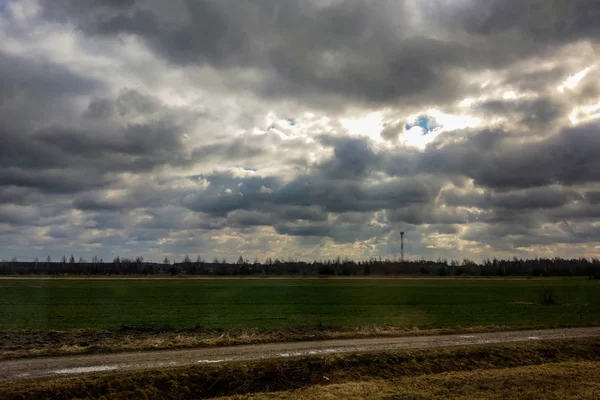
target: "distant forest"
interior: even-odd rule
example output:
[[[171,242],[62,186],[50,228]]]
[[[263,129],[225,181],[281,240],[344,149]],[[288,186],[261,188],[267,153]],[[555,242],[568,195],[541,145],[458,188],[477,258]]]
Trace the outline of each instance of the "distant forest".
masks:
[[[242,276],[366,276],[374,275],[381,276],[410,275],[435,276],[585,276],[600,280],[600,260],[594,258],[590,260],[583,258],[575,259],[547,258],[499,260],[495,259],[477,263],[467,259],[460,261],[449,261],[440,259],[436,261],[417,260],[409,261],[373,259],[358,262],[346,259],[306,262],[289,260],[269,259],[262,263],[257,260],[252,262],[240,256],[236,263],[229,263],[225,260],[214,260],[208,263],[199,256],[194,262],[187,256],[180,262],[173,263],[166,258],[163,263],[145,262],[143,258],[130,259],[118,257],[108,262],[95,257],[90,261],[65,256],[59,261],[53,261],[49,258],[44,261],[21,262],[15,259],[0,262],[0,275],[173,275]]]

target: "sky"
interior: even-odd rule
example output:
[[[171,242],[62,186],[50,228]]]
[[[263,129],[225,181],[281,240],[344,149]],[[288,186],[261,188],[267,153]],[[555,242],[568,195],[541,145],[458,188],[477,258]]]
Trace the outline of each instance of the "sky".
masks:
[[[0,0],[0,259],[56,258],[69,253],[86,259],[142,256],[147,260],[182,259],[185,255],[234,260],[238,257],[296,259],[399,257],[401,230],[404,234],[407,259],[463,258],[600,257],[600,69],[598,65],[600,2],[596,0],[289,0]]]

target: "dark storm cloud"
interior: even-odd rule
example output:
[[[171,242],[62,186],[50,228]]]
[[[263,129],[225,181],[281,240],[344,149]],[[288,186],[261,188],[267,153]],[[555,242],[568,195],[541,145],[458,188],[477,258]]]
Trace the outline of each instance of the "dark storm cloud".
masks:
[[[386,234],[390,228],[368,227],[369,213],[385,209],[393,209],[414,205],[424,205],[430,202],[438,193],[444,182],[431,176],[415,178],[390,178],[383,182],[373,180],[373,174],[381,173],[381,156],[373,151],[366,140],[323,137],[322,142],[334,148],[332,157],[315,166],[309,175],[300,175],[287,182],[280,179],[248,176],[244,177],[235,177],[225,174],[217,174],[202,176],[208,183],[207,188],[183,198],[182,204],[191,210],[218,218],[226,218],[226,226],[273,226],[278,233],[295,236],[326,236],[340,242],[346,242],[366,238],[368,233]],[[335,221],[326,221],[333,214],[337,215]]]
[[[58,152],[67,155],[91,157],[101,157],[109,153],[123,154],[135,156],[144,155],[153,155],[163,153],[172,153],[180,149],[181,145],[179,138],[181,134],[178,128],[159,122],[147,124],[132,124],[121,130],[112,138],[97,133],[79,132],[71,130],[53,129],[37,133],[32,139],[54,148]]]
[[[533,91],[535,92],[546,89],[552,85],[562,81],[569,77],[569,70],[563,66],[555,66],[550,68],[541,66],[533,71],[525,72],[519,69],[509,72],[502,83],[505,85],[513,86],[522,91]]]
[[[155,113],[165,106],[160,101],[160,100],[152,96],[144,95],[137,90],[129,89],[124,89],[116,100],[116,108],[121,116],[128,116],[132,115],[136,116],[140,115],[144,116],[151,115]]]
[[[102,89],[103,85],[97,81],[77,75],[64,67],[42,60],[21,58],[0,53],[0,135],[2,142],[0,149],[0,186],[28,187],[51,193],[68,193],[105,186],[115,180],[104,173],[112,171],[146,170],[174,159],[173,155],[181,150],[179,139],[181,134],[178,128],[169,123],[157,121],[146,124],[131,124],[125,128],[109,128],[112,132],[103,129],[63,127],[61,119],[73,114],[73,106],[68,104],[74,96],[89,94]],[[152,111],[153,99],[145,98],[135,91],[123,91],[116,102],[121,112],[141,114]],[[97,119],[108,116],[113,103],[107,100],[93,100],[85,114],[87,118]]]
[[[68,205],[56,204],[37,204],[26,205],[4,204],[0,204],[0,224],[4,223],[16,226],[30,226],[43,227],[55,224],[60,225],[66,221],[65,214],[69,212]]]
[[[514,29],[541,42],[562,42],[576,40],[584,38],[594,38],[600,35],[600,29],[597,23],[597,18],[600,14],[600,4],[594,0],[575,0],[566,2],[561,0],[526,0],[517,2],[509,0],[492,0],[488,1],[471,1],[456,10],[456,20],[467,32],[479,35],[489,36],[498,34]]]
[[[198,162],[202,162],[215,161],[224,159],[231,160],[235,160],[246,159],[264,155],[266,152],[264,148],[256,144],[256,141],[249,138],[242,138],[240,139],[231,141],[227,143],[218,143],[199,147],[193,150],[191,155],[191,159]]]
[[[550,222],[573,221],[581,222],[584,221],[592,221],[600,218],[600,207],[596,204],[587,204],[583,202],[572,204],[565,207],[551,210],[543,215],[544,219]]]
[[[95,16],[104,15],[109,15],[116,12],[120,12],[128,10],[135,4],[136,0],[41,0],[40,3],[43,7],[43,15],[44,19],[62,22],[68,21],[73,17],[80,17],[82,18],[91,13]]]
[[[476,211],[464,210],[449,207],[441,208],[435,204],[432,203],[423,205],[415,204],[392,210],[388,210],[387,215],[388,220],[395,223],[405,223],[413,225],[435,224],[439,225],[456,224],[467,224],[480,221],[484,221],[491,218],[492,213],[488,211],[482,213]]]
[[[391,123],[386,125],[380,134],[383,139],[393,142],[397,140],[399,136],[404,130],[406,124],[403,122],[397,122]]]
[[[361,170],[349,170],[357,174],[331,177],[329,173],[330,162],[326,162],[311,175],[300,175],[288,183],[272,178],[236,178],[220,175],[204,176],[210,186],[203,192],[187,197],[183,201],[183,205],[195,211],[224,216],[235,210],[264,210],[273,205],[278,206],[310,207],[317,206],[328,212],[346,212],[351,211],[366,212],[398,207],[415,203],[427,203],[440,189],[442,181],[436,179],[398,178],[383,182],[370,181],[360,176]]]
[[[0,93],[1,105],[5,106],[16,97],[23,96],[42,96],[53,97],[87,93],[98,88],[100,83],[92,79],[75,74],[64,67],[45,60],[29,59],[0,52]]]
[[[0,204],[6,203],[13,204],[25,204],[29,201],[30,195],[29,191],[25,188],[13,186],[8,186],[6,187],[0,187]]]
[[[0,206],[0,223],[14,225],[28,225],[39,218],[34,209],[28,209],[4,206]]]
[[[304,236],[323,237],[331,235],[331,226],[328,224],[322,223],[324,224],[302,225],[276,225],[276,231],[281,234],[293,236]]]
[[[589,103],[594,104],[600,96],[600,85],[597,79],[592,80],[594,81],[589,82],[585,82],[581,85],[581,89],[578,92],[576,98],[579,101],[583,103]],[[595,73],[595,78],[599,77]]]
[[[90,103],[87,109],[83,115],[84,118],[95,119],[102,119],[110,117],[114,109],[114,104],[110,101],[106,99],[93,99]]]
[[[94,92],[103,86],[95,81],[81,77],[51,63],[37,61],[0,54],[0,82],[2,101],[0,105],[0,135],[2,142],[0,149],[0,187],[10,186],[35,189],[48,193],[72,193],[105,187],[116,181],[114,174],[120,172],[143,172],[170,163],[184,163],[182,139],[182,128],[172,121],[167,109],[156,99],[134,90],[122,90],[115,100],[94,98],[82,117],[103,122],[102,126],[93,125],[74,128],[65,125],[59,117],[67,107],[70,97]],[[152,117],[148,123],[111,124],[109,119],[116,109],[122,117]],[[164,113],[160,116],[155,116],[159,109]]]
[[[181,128],[168,121],[155,120],[147,123],[132,123],[125,126],[107,123],[100,127],[96,126],[71,128],[53,124],[42,129],[31,130],[18,121],[14,122],[4,117],[0,123],[0,202],[6,203],[11,200],[16,203],[23,203],[26,199],[38,201],[36,193],[43,193],[55,195],[71,194],[106,188],[120,181],[118,174],[124,172],[144,173],[170,163],[175,164],[189,163],[189,157],[184,157]],[[119,209],[119,204],[108,204],[100,199],[93,200],[93,194],[89,193],[86,198],[78,198],[75,205],[81,209]],[[135,100],[128,110],[148,110],[148,104]],[[0,106],[0,112],[4,107],[9,108],[13,104],[9,101]],[[103,113],[102,109],[92,107],[88,111]],[[93,119],[99,119],[102,115],[95,115]],[[58,97],[63,86],[57,86],[59,92]],[[42,98],[52,93],[42,93]]]
[[[158,99],[153,96],[146,95],[137,90],[125,88],[120,90],[118,97],[114,101],[106,98],[95,98],[91,100],[86,111],[83,113],[83,117],[93,119],[110,118],[116,110],[121,117],[138,117],[143,116],[145,117],[152,116],[166,109],[165,105]]]
[[[584,194],[587,201],[594,205],[600,205],[600,191],[590,191]]]
[[[141,204],[132,202],[130,199],[106,200],[93,195],[92,193],[86,193],[73,200],[73,206],[79,210],[96,211],[119,211],[131,207],[135,204],[137,206],[141,206]]]
[[[202,192],[194,195],[189,195],[182,199],[182,204],[186,207],[194,211],[201,212],[217,216],[225,216],[229,213],[236,210],[244,209],[248,210],[257,208],[265,204],[270,195],[264,191],[280,187],[281,183],[275,178],[250,177],[246,178],[237,178],[227,174],[221,174],[202,177],[209,182],[209,187]]]
[[[458,193],[454,191],[443,191],[442,200],[446,205],[455,206],[476,207],[482,209],[500,208],[518,211],[529,209],[548,209],[561,207],[572,201],[583,199],[583,196],[576,191],[560,187],[545,187],[531,189],[496,193],[492,191],[485,191],[484,193],[472,192]]]
[[[517,100],[513,101],[507,100],[501,100],[489,101],[482,103],[477,106],[488,117],[496,117],[505,116],[509,118],[516,118],[518,124],[532,128],[542,128],[551,126],[559,118],[566,116],[569,110],[568,105],[549,98],[540,98],[533,100]]]
[[[246,36],[241,23],[245,17],[235,8],[244,8],[244,3],[232,3],[229,10],[214,1],[202,1],[184,0],[170,6],[174,9],[183,8],[183,16],[174,20],[165,19],[165,15],[169,13],[168,7],[157,2],[145,3],[139,2],[137,7],[131,7],[132,3],[122,7],[107,7],[101,4],[87,6],[87,10],[78,9],[72,12],[67,5],[47,3],[46,8],[52,13],[69,19],[74,22],[88,35],[109,36],[123,34],[131,34],[141,36],[149,46],[171,61],[178,63],[223,63],[239,52],[247,52]],[[231,19],[232,15],[240,21]]]
[[[479,53],[460,44],[415,35],[409,30],[410,8],[402,2],[386,1],[373,5],[360,1],[348,1],[319,6],[312,2],[283,2],[270,1],[252,2],[192,1],[177,1],[177,6],[186,10],[177,18],[165,18],[161,9],[156,6],[147,7],[141,3],[136,7],[108,12],[98,7],[88,7],[88,12],[74,11],[68,18],[89,35],[107,37],[123,34],[138,35],[160,55],[177,64],[209,64],[220,68],[239,66],[260,68],[264,73],[265,80],[254,89],[266,96],[312,96],[319,93],[348,97],[354,100],[381,103],[408,97],[416,102],[450,99],[457,95],[462,85],[459,76],[450,73],[449,68],[466,67],[472,62],[481,63],[484,59]],[[51,10],[61,9],[63,14],[69,15],[68,7],[47,3],[46,7]]]
[[[44,4],[50,12],[66,15],[88,35],[110,37],[121,34],[138,35],[160,55],[177,64],[208,64],[222,68],[238,66],[261,68],[265,80],[254,89],[266,96],[308,96],[318,102],[313,94],[320,93],[375,103],[393,102],[402,99],[423,103],[442,103],[453,99],[469,88],[455,70],[469,71],[486,68],[498,69],[543,52],[567,42],[595,38],[600,32],[594,18],[600,8],[595,0],[564,1],[558,0],[527,0],[520,2],[504,0],[470,1],[463,5],[436,1],[420,4],[425,20],[418,26],[412,22],[416,11],[405,1],[384,1],[373,4],[351,0],[319,5],[315,2],[304,2],[180,0],[171,7],[180,11],[176,13],[156,3],[126,2],[118,7],[93,2],[73,10],[62,2],[48,2]],[[432,30],[450,31],[445,41],[427,36],[429,25]],[[456,39],[461,31],[472,37],[463,42]]]
[[[68,232],[70,231],[64,228],[65,227],[52,226],[46,233],[47,236],[58,239],[64,239],[68,238],[72,236],[72,232]]]
[[[87,221],[88,223],[88,228],[98,229],[103,230],[109,230],[122,229],[125,227],[124,222],[123,213],[115,211],[107,210],[102,210],[89,214]]]
[[[3,168],[37,168],[41,165],[45,168],[59,167],[64,166],[65,160],[57,158],[50,149],[38,143],[30,141],[25,133],[0,124],[0,137],[2,137],[2,146],[0,146],[0,166]]]
[[[300,220],[318,222],[323,222],[327,220],[328,213],[324,211],[321,207],[317,205],[313,206],[293,206],[287,205],[277,210],[277,219],[280,221],[293,221]]]
[[[270,96],[290,95],[294,93],[307,94],[311,92],[325,92],[360,101],[380,103],[392,102],[403,98],[422,103],[433,102],[435,98],[442,101],[451,99],[458,94],[462,83],[459,76],[453,76],[446,69],[452,67],[460,67],[464,60],[468,58],[467,50],[456,44],[452,44],[424,38],[411,38],[397,41],[391,48],[375,51],[372,55],[366,46],[363,52],[348,49],[345,44],[340,43],[334,48],[303,49],[306,53],[302,54],[300,48],[293,51],[283,49],[275,52],[271,58],[273,67],[277,73],[277,78],[267,83],[263,93]],[[374,48],[386,44],[377,40],[370,45]]]
[[[75,192],[107,185],[115,180],[110,174],[120,171],[147,171],[171,161],[175,162],[178,153],[181,149],[178,130],[171,127],[158,123],[145,125],[131,125],[123,130],[114,138],[105,135],[54,128],[38,132],[29,136],[18,131],[3,131],[3,145],[0,149],[0,186],[10,185],[35,188],[47,192]]]
[[[338,217],[329,222],[305,223],[279,223],[273,227],[278,234],[300,237],[326,237],[330,238],[337,243],[350,243],[367,240],[376,237],[381,237],[387,234],[391,231],[391,227],[368,224],[365,220],[353,223],[343,221]]]
[[[81,236],[81,242],[109,247],[174,252],[206,245],[206,237],[228,230],[241,236],[230,240],[265,249],[273,234],[297,237],[306,246],[377,241],[378,250],[395,251],[398,230],[409,232],[420,252],[431,252],[427,234],[449,235],[469,241],[466,252],[488,244],[496,251],[513,251],[521,246],[600,241],[594,222],[600,217],[599,181],[600,127],[595,121],[576,126],[567,119],[575,106],[597,104],[600,88],[594,68],[579,84],[559,92],[555,89],[570,76],[595,62],[575,53],[573,63],[558,58],[568,44],[586,40],[592,50],[600,34],[600,3],[593,0],[385,1],[315,1],[121,0],[41,0],[42,13],[6,13],[7,40],[0,52],[0,226],[51,227],[45,235],[24,230],[14,241],[37,243],[50,240],[65,244]],[[404,145],[402,133],[415,124],[410,115],[428,116],[431,109],[481,118],[481,128],[449,131],[440,123],[441,134],[423,149]],[[345,118],[359,118],[369,111],[381,111],[385,144],[347,134],[338,118],[343,108]],[[490,101],[511,90],[521,98]],[[67,45],[51,57],[61,39]],[[473,101],[471,109],[462,108],[466,97]]]
[[[557,184],[568,185],[596,182],[600,179],[597,172],[600,165],[597,155],[600,150],[600,125],[591,122],[591,124],[564,129],[560,134],[531,142],[522,142],[500,131],[482,131],[462,143],[450,143],[437,148],[429,148],[420,161],[421,170],[439,173],[457,174],[474,179],[476,184],[489,188],[506,189],[527,188]]]
[[[12,186],[35,189],[47,193],[56,194],[73,193],[95,188],[104,187],[115,181],[114,178],[110,177],[99,171],[92,169],[55,169],[40,171],[42,170],[30,170],[18,168],[0,168],[0,186]]]
[[[493,225],[481,225],[464,236],[465,240],[481,241],[492,243],[496,243],[497,247],[507,251],[513,252],[520,248],[525,248],[533,246],[553,246],[559,244],[580,244],[599,241],[600,237],[600,229],[590,224],[586,224],[575,226],[567,222],[563,222],[553,226],[552,231],[545,231],[540,226],[528,228],[520,225],[503,225],[499,224]]]
[[[65,118],[73,116],[73,104],[76,97],[92,92],[104,89],[104,84],[95,79],[78,74],[70,70],[65,66],[48,61],[41,57],[30,58],[7,54],[0,51],[0,128],[3,141],[15,143],[19,141],[27,142],[21,129],[36,129],[48,122],[57,122]],[[8,150],[0,145],[0,152],[5,154]],[[13,138],[6,137],[9,135],[17,136]]]
[[[374,169],[378,168],[379,157],[370,147],[368,142],[364,140],[347,138],[348,137],[323,137],[321,140],[324,145],[334,149],[334,156],[320,167],[319,173],[331,179],[345,179],[343,178],[355,179],[362,178],[366,176]]]
[[[332,156],[315,167],[311,174],[298,176],[289,182],[264,178],[237,178],[215,175],[203,177],[210,183],[207,191],[185,198],[183,204],[192,210],[223,217],[237,210],[253,210],[271,214],[271,218],[254,215],[249,224],[274,225],[279,233],[315,236],[328,235],[333,231],[328,223],[308,224],[285,224],[283,215],[271,212],[271,207],[319,207],[324,213],[370,212],[388,209],[388,220],[416,224],[455,224],[512,221],[519,218],[527,210],[561,209],[584,198],[579,192],[563,186],[599,182],[596,153],[600,150],[598,126],[594,124],[565,130],[560,135],[525,143],[516,140],[515,136],[496,131],[477,132],[458,144],[433,145],[421,154],[408,150],[404,152],[375,151],[365,139],[322,138],[323,143],[334,148]],[[490,188],[482,193],[446,191],[438,198],[447,175],[455,175],[459,186],[462,179],[474,179],[475,184]],[[387,173],[387,178],[379,183],[375,177]],[[467,210],[463,207],[476,208],[480,211]],[[441,203],[450,207],[440,208]]]
[[[427,203],[439,190],[440,181],[434,180],[403,178],[385,182],[355,181],[319,181],[314,177],[301,177],[281,188],[275,195],[275,201],[281,204],[291,204],[308,206],[319,203],[325,210],[332,212],[345,212],[349,211],[366,212],[399,207],[414,203]]]

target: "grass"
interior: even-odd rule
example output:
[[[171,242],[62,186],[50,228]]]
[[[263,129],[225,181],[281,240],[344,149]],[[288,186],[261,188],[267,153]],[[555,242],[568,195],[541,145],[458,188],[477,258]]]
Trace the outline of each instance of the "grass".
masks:
[[[585,384],[597,383],[597,369],[600,359],[600,339],[537,342],[506,345],[490,345],[456,349],[337,355],[300,359],[223,364],[115,374],[111,373],[97,375],[4,383],[0,389],[0,399],[86,398],[157,398],[172,399],[243,395],[260,393],[259,399],[265,397],[267,392],[287,391],[313,387],[313,391],[330,391],[336,388],[320,388],[313,385],[346,384],[353,382],[356,388],[345,388],[358,394],[381,395],[379,399],[421,399],[446,398],[445,394],[461,395],[465,398],[481,398],[476,391],[486,390],[497,395],[505,390],[512,390],[513,399],[518,386],[532,393],[536,387],[548,394],[559,394],[559,389],[570,395],[577,389],[569,379],[581,373]],[[383,391],[368,392],[368,384],[373,381],[386,385]],[[498,373],[498,369],[527,367],[532,368]],[[562,363],[567,369],[546,367],[550,363]],[[279,393],[284,398],[295,398],[295,393]],[[323,398],[307,392],[305,398]],[[445,373],[460,373],[456,375],[432,375]],[[533,372],[532,379],[522,372]],[[549,389],[543,387],[547,381],[552,385]]]
[[[68,330],[83,329],[114,330],[124,325],[175,329],[192,328],[236,330],[247,329],[290,329],[315,326],[345,328],[370,325],[406,328],[443,328],[481,326],[549,326],[582,325],[600,321],[600,282],[581,279],[479,280],[471,279],[226,279],[189,280],[176,278],[159,280],[39,279],[0,279],[0,330]],[[549,289],[552,293],[552,305],[540,300]]]
[[[262,393],[221,397],[217,400],[252,400],[256,399],[301,400],[369,399],[374,400],[468,400],[475,399],[488,400],[495,399],[566,400],[597,399],[600,392],[600,381],[598,377],[599,362],[566,362],[561,363],[506,369],[443,373],[434,375],[390,380],[380,380],[352,382],[325,386],[317,385],[302,389],[270,393]]]
[[[326,328],[308,327],[300,329],[254,329],[225,331],[220,329],[140,330],[123,329],[117,330],[79,330],[57,331],[31,330],[8,330],[0,331],[0,360],[42,356],[60,356],[82,354],[125,352],[222,346],[243,345],[266,343],[378,337],[420,336],[450,334],[466,334],[524,329],[520,327],[492,326],[438,329],[410,329],[390,327],[366,326],[355,328]]]

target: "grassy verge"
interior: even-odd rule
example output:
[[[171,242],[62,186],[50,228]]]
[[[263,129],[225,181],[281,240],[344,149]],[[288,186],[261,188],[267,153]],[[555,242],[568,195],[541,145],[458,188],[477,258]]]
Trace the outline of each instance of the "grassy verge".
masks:
[[[554,363],[568,363],[586,361],[600,361],[600,338],[571,341],[555,341],[427,351],[411,351],[327,356],[311,358],[187,367],[164,370],[50,379],[35,381],[21,381],[5,383],[0,390],[0,398],[15,399],[74,398],[162,398],[166,399],[205,398],[298,389],[318,385],[354,382],[367,382],[374,379],[391,380],[421,375],[521,367]]]
[[[218,400],[292,399],[315,400],[341,399],[402,400],[466,400],[475,399],[488,400],[495,399],[566,400],[597,399],[600,392],[600,381],[598,377],[599,362],[565,362],[560,363],[503,369],[445,373],[425,376],[388,380],[359,381],[325,386],[317,385],[290,391],[222,397]]]
[[[254,329],[225,331],[221,329],[179,329],[122,327],[118,330],[82,330],[60,331],[22,330],[0,331],[0,360],[42,356],[60,356],[82,354],[113,353],[132,351],[141,351],[255,344],[267,343],[379,337],[389,337],[420,336],[450,334],[467,334],[488,332],[575,326],[485,326],[430,329],[404,328],[380,326],[366,326],[353,328],[314,326],[301,329]]]

